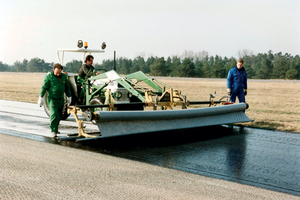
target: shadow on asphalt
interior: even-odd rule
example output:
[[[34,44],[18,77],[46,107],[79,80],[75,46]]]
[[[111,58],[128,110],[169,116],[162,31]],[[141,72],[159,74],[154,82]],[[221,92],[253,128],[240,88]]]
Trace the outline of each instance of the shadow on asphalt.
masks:
[[[241,134],[243,133],[243,127],[235,128],[223,126],[210,126],[212,127],[207,127],[188,129],[183,130],[169,131],[150,133],[131,135],[114,137],[80,142],[68,141],[56,141],[51,138],[47,138],[48,142],[59,144],[64,146],[68,146],[103,153],[111,154],[120,153],[124,154],[124,151],[131,151],[135,149],[140,149],[153,148],[153,149],[161,147],[175,146],[180,145],[199,142],[223,137],[230,135]]]

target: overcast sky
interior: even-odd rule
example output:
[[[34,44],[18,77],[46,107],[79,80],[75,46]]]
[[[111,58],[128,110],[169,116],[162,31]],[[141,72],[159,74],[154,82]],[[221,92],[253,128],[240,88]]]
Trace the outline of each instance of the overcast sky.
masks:
[[[300,0],[294,0],[153,0],[68,0],[0,0],[0,61],[12,65],[16,60],[20,61],[37,57],[41,58],[48,62],[57,62],[56,50],[64,48],[76,48],[78,38],[89,43],[89,48],[99,48],[104,40],[107,44],[106,53],[100,57],[96,56],[95,62],[101,63],[101,59],[113,59],[113,51],[117,50],[117,57],[126,57],[132,59],[140,55],[148,57],[149,56],[167,57],[174,55],[181,55],[186,49],[195,52],[206,51],[213,56],[217,55],[237,58],[239,50],[247,49],[256,53],[266,53],[271,50],[275,53],[281,52],[300,55]]]

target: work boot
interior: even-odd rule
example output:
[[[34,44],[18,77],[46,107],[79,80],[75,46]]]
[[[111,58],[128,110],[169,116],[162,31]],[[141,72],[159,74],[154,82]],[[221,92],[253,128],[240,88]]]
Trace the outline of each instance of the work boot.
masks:
[[[52,135],[50,136],[55,137],[59,134],[61,133],[58,131],[56,132],[51,132]]]

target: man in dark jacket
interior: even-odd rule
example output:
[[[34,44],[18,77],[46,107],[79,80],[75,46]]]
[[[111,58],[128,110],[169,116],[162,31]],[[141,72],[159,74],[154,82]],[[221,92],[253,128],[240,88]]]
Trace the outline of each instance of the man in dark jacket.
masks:
[[[244,102],[245,104],[245,97],[247,94],[247,76],[245,68],[243,67],[243,63],[244,63],[242,59],[239,59],[237,62],[236,66],[229,71],[227,79],[227,92],[229,96],[230,94],[230,101],[234,103],[235,103],[236,99],[237,96],[239,100],[239,102]]]
[[[92,66],[94,58],[92,55],[88,55],[85,60],[85,61],[82,65],[79,70],[78,76],[83,79],[85,78],[88,73],[89,73],[88,77],[92,76],[93,74],[93,70],[96,69]]]
[[[54,136],[58,135],[59,134],[58,127],[60,121],[64,106],[64,95],[66,92],[68,104],[69,106],[71,102],[71,92],[69,82],[66,74],[63,74],[62,71],[63,68],[61,64],[57,63],[53,65],[53,71],[45,75],[43,84],[41,89],[40,96],[38,102],[39,107],[43,106],[43,98],[47,90],[48,93],[47,98],[47,102],[49,106],[50,110],[50,128],[53,135]]]
[[[79,102],[83,102],[85,90],[83,83],[85,82],[85,78],[87,77],[88,78],[92,76],[95,69],[92,64],[93,64],[94,57],[92,55],[88,55],[85,60],[85,61],[80,68],[79,71],[77,79],[78,83],[82,86],[82,88],[79,93]],[[100,73],[96,73],[97,76]]]

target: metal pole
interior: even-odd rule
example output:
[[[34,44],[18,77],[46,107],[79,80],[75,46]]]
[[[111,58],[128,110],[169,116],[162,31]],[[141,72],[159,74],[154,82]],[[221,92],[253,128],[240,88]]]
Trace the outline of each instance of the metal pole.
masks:
[[[114,51],[114,71],[116,71],[116,51]]]

